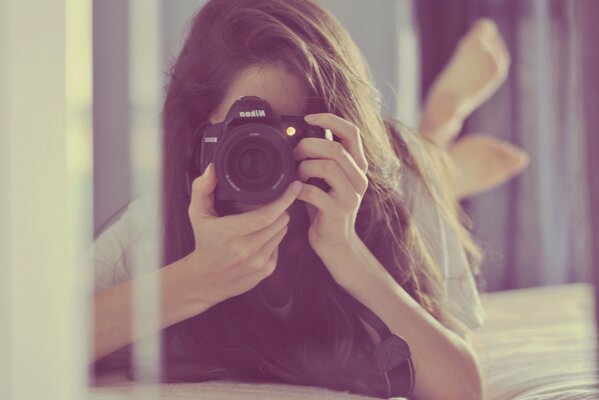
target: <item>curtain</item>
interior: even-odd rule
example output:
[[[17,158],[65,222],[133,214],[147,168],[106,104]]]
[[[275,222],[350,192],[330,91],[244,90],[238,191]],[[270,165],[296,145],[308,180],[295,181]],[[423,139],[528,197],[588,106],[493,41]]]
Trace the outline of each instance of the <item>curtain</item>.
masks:
[[[533,286],[585,281],[590,280],[590,215],[587,189],[589,176],[586,167],[585,133],[587,129],[583,99],[588,94],[582,72],[583,56],[589,56],[583,44],[584,32],[579,22],[584,14],[597,6],[592,1],[564,0],[457,0],[448,1],[419,0],[417,11],[421,44],[422,70],[421,93],[423,98],[435,77],[448,60],[458,40],[479,17],[488,17],[495,21],[510,51],[512,62],[507,81],[493,97],[467,119],[461,134],[487,133],[520,146],[529,152],[532,162],[522,175],[499,188],[467,200],[464,206],[474,223],[475,234],[486,255],[482,269],[485,292]]]

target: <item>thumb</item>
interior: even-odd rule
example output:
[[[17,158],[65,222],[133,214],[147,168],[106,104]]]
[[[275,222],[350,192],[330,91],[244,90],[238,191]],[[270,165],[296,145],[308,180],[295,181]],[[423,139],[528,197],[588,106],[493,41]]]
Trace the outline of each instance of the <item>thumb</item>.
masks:
[[[217,215],[214,206],[214,195],[213,193],[217,183],[214,167],[213,163],[210,163],[203,174],[194,179],[192,186],[192,192],[190,210],[201,216],[208,217],[216,217]]]

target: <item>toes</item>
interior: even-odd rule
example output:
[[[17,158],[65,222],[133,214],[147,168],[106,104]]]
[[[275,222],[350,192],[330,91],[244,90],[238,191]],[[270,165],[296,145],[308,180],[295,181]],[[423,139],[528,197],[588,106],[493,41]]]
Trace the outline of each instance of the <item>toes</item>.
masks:
[[[511,59],[510,54],[504,41],[501,35],[497,35],[494,39],[494,43],[497,50],[497,54],[501,57],[503,64],[509,65],[511,63]]]
[[[476,24],[476,28],[478,32],[483,35],[492,36],[496,36],[498,32],[497,26],[495,22],[492,20],[488,18],[481,18]]]
[[[507,171],[519,172],[528,166],[530,160],[529,155],[525,150],[509,142],[501,140],[492,136],[484,134],[471,134],[462,139],[468,141],[469,151],[476,152],[480,154],[487,154],[488,160],[494,160],[503,166]]]
[[[527,167],[530,161],[529,154],[525,150],[506,142],[501,142],[496,144],[497,157],[501,158],[502,163],[505,167],[511,174],[515,174],[521,171]]]
[[[466,37],[471,38],[477,40],[482,40],[491,38],[498,35],[498,31],[497,26],[495,22],[488,18],[481,18],[476,21],[471,28]]]

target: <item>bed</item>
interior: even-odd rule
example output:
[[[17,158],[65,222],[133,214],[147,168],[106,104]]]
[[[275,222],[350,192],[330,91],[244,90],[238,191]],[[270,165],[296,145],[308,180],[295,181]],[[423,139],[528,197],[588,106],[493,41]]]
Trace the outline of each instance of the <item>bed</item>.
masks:
[[[592,284],[584,283],[568,284],[521,289],[483,294],[482,301],[487,312],[485,324],[476,332],[473,343],[478,355],[487,388],[488,398],[496,400],[511,399],[525,400],[540,399],[599,399],[599,391],[596,361],[596,336],[593,307],[594,301]],[[241,399],[254,400],[287,399],[357,400],[372,398],[317,388],[272,384],[250,384],[230,382],[213,382],[135,386],[123,376],[106,374],[96,381],[89,389],[89,398],[93,400],[149,399],[153,390],[157,390],[161,399]]]
[[[596,334],[594,318],[594,289],[588,282],[513,290],[483,295],[483,304],[487,311],[488,319],[475,336],[475,344],[488,388],[489,398],[498,400],[509,399],[527,400],[538,399],[599,399],[598,377],[596,359]]]

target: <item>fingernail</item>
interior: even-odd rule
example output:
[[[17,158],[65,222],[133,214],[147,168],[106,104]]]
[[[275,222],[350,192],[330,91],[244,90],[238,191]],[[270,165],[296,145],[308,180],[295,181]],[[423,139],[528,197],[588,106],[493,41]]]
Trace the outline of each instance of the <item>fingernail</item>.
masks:
[[[290,190],[293,195],[298,195],[301,190],[302,186],[301,182],[297,181],[295,181],[289,186],[291,186]]]
[[[309,114],[304,117],[305,121],[309,123],[316,121],[316,120],[318,116],[317,114]]]

